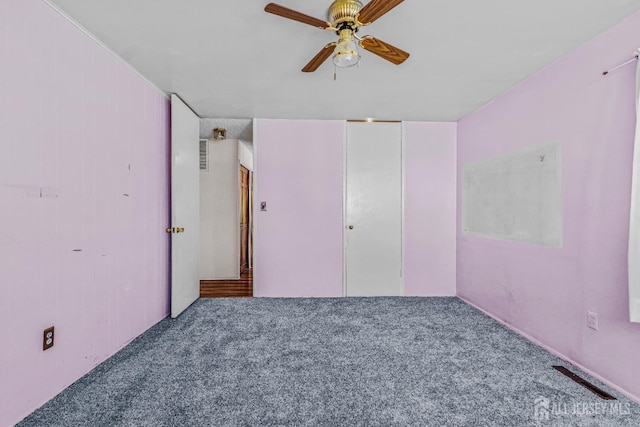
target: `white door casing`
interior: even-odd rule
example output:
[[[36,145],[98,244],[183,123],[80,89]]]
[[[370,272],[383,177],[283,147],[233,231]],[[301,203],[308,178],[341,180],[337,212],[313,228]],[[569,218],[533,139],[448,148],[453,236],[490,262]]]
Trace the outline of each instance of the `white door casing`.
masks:
[[[636,127],[634,143],[634,150],[632,168],[632,182],[629,237],[628,252],[628,274],[629,296],[629,313],[630,321],[634,323],[640,323],[640,213],[640,63],[638,63],[636,69]]]
[[[403,296],[402,268],[402,123],[375,123],[348,122],[346,142],[345,199],[345,267],[346,296]]]
[[[200,217],[199,134],[199,118],[177,95],[171,94],[171,101],[171,237],[171,317],[175,318],[194,302],[199,296],[199,259]]]

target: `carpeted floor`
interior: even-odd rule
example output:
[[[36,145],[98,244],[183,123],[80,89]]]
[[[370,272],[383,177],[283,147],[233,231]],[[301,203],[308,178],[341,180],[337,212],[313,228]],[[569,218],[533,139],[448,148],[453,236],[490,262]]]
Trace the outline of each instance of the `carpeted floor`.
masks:
[[[227,299],[199,300],[177,320],[165,319],[23,421],[20,426],[522,426],[640,426],[640,406],[592,380],[621,400],[607,402],[555,371],[550,366],[564,363],[456,298],[347,298],[343,299]],[[549,420],[536,419],[548,414]],[[536,415],[534,403],[539,398]]]

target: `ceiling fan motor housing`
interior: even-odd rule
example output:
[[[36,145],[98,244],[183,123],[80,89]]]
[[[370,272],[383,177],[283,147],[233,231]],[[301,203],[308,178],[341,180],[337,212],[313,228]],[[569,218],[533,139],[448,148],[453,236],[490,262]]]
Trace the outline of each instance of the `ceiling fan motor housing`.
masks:
[[[335,0],[329,8],[329,20],[334,28],[342,28],[347,27],[357,32],[356,18],[363,6],[362,2],[358,0]]]

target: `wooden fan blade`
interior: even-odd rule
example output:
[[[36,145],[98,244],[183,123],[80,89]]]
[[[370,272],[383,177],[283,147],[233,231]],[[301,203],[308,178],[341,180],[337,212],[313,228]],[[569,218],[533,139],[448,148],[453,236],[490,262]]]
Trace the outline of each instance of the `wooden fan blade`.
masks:
[[[410,54],[402,50],[380,40],[370,36],[366,36],[360,43],[361,46],[368,51],[373,53],[397,65],[402,63],[409,58]]]
[[[371,0],[368,4],[364,6],[360,12],[358,17],[358,21],[364,25],[372,23],[381,17],[404,1],[405,0]]]
[[[300,22],[316,27],[323,29],[329,28],[331,26],[326,22],[321,20],[304,14],[285,7],[274,3],[269,3],[265,8],[266,12],[270,13],[286,18]]]
[[[316,71],[319,67],[321,65],[331,56],[335,49],[336,43],[330,43],[323,48],[302,70],[304,72],[312,72]]]

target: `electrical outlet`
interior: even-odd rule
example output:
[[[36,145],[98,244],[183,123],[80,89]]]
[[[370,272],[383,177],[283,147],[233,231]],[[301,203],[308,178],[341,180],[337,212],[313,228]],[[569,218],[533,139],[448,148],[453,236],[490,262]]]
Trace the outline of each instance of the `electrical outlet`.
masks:
[[[54,346],[54,328],[53,326],[44,330],[43,335],[43,351],[47,350],[52,347]]]
[[[599,329],[599,323],[598,314],[594,312],[588,311],[587,314],[587,326],[592,329],[598,331]]]

